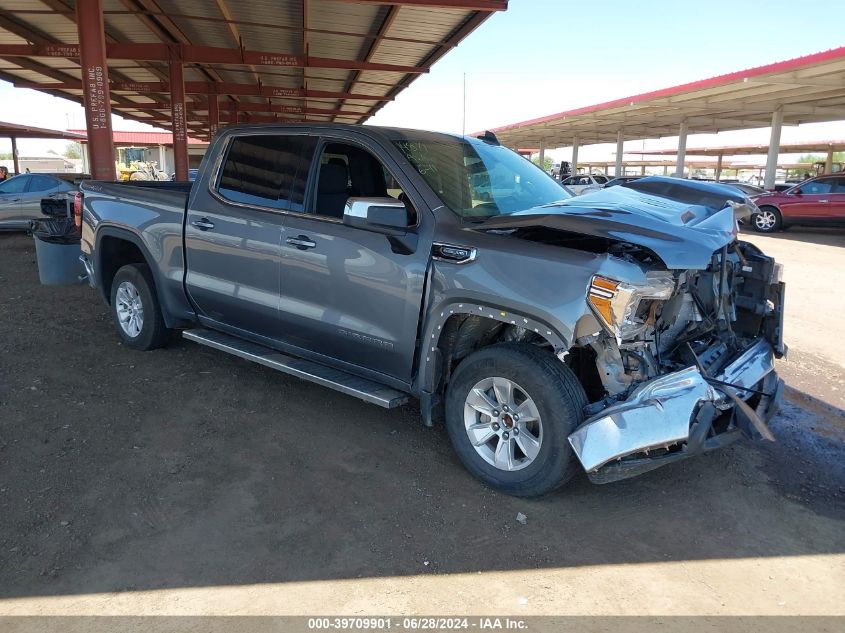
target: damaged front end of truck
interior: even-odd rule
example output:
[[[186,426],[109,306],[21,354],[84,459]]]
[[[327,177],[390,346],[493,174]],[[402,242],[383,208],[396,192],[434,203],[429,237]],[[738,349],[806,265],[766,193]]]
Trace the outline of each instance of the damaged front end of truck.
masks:
[[[781,266],[750,243],[737,240],[737,219],[753,211],[753,202],[701,198],[697,185],[679,193],[675,184],[672,196],[657,196],[619,187],[562,203],[549,216],[510,220],[512,236],[595,252],[600,263],[586,290],[585,307],[573,328],[573,345],[562,357],[582,380],[589,399],[585,421],[567,438],[592,482],[603,483],[628,478],[688,457],[724,446],[742,437],[774,440],[767,424],[778,408],[784,385],[776,374],[773,361],[786,353],[783,337],[784,284],[781,278]]]

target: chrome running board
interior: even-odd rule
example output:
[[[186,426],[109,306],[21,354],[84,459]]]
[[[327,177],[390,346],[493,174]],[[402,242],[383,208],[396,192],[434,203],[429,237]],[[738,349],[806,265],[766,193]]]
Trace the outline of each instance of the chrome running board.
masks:
[[[367,379],[311,361],[288,355],[264,346],[216,331],[203,328],[196,328],[183,331],[184,338],[265,366],[270,368],[335,390],[385,408],[391,409],[407,403],[409,397],[406,393]]]

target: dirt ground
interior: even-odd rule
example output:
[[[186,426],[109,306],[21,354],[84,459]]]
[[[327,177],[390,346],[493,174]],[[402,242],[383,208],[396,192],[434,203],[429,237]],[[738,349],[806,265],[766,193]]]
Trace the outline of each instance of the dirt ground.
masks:
[[[454,458],[444,430],[422,428],[414,407],[391,412],[176,338],[167,349],[142,354],[120,346],[103,303],[88,286],[40,287],[31,237],[0,234],[0,614],[735,614],[845,614],[845,418],[842,381],[842,293],[815,292],[808,279],[829,283],[831,272],[845,270],[845,238],[792,230],[782,236],[752,238],[786,262],[789,283],[787,332],[794,359],[779,366],[794,391],[773,424],[778,443],[743,443],[624,482],[598,487],[580,476],[567,489],[542,500],[520,500],[494,493],[471,478]],[[808,324],[821,330],[797,335],[794,329]],[[525,526],[515,520],[520,511],[529,517]]]

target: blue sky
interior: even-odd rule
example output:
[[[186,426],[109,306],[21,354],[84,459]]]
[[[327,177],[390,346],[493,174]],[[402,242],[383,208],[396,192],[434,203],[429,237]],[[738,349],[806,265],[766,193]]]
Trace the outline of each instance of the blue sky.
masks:
[[[475,131],[790,58],[845,45],[841,0],[818,0],[804,4],[791,0],[708,0],[701,2],[658,0],[604,0],[600,3],[542,0],[511,0],[507,13],[497,13],[378,114],[371,123],[460,132],[462,124],[463,80],[466,72],[466,132]],[[0,119],[57,128],[85,126],[81,108],[71,102],[30,91],[16,90],[0,81]],[[845,137],[845,122],[784,128],[784,141]],[[689,144],[764,142],[769,138],[765,129],[690,139]],[[609,152],[607,147],[582,148],[583,161]],[[44,149],[44,142],[20,142],[22,151]],[[114,129],[137,129],[137,123],[117,121]],[[0,139],[0,151],[8,151],[7,143]],[[659,141],[641,146],[667,146]]]
[[[460,132],[461,126],[463,73],[467,74],[467,132],[483,129],[790,58],[845,45],[841,1],[825,0],[806,3],[776,0],[707,0],[702,2],[657,0],[604,0],[598,3],[543,0],[510,0],[508,12],[495,14],[453,51],[378,114],[373,123],[406,125]]]

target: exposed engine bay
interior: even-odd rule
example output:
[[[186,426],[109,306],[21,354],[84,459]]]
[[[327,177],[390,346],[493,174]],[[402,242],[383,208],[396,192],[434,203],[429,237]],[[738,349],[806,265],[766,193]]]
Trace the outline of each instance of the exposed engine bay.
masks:
[[[567,439],[591,480],[600,483],[626,478],[695,454],[715,449],[742,437],[774,440],[767,423],[777,410],[784,387],[774,368],[774,359],[784,355],[783,330],[784,287],[780,266],[750,243],[737,240],[738,222],[756,210],[755,204],[737,192],[690,181],[645,178],[629,186],[612,187],[520,214],[486,220],[481,231],[591,255],[576,266],[593,268],[578,287],[571,285],[558,318],[572,328],[567,350],[554,350],[578,378],[587,396],[586,419]]]
[[[778,356],[783,356],[782,321],[783,285],[781,281],[781,267],[749,242],[734,242],[713,254],[710,265],[703,271],[668,271],[656,269],[647,273],[648,285],[633,286],[597,275],[593,277],[587,301],[604,328],[576,340],[577,347],[593,350],[604,396],[594,403],[596,411],[623,398],[638,384],[664,374],[695,365],[705,374],[715,376],[733,358],[758,337],[763,337],[773,345]]]
[[[784,289],[780,266],[750,243],[735,241],[714,253],[708,266],[702,270],[670,271],[657,267],[646,272],[646,284],[632,285],[599,275],[592,277],[587,302],[602,328],[578,338],[566,361],[580,364],[580,376],[585,380],[583,366],[594,362],[593,382],[585,381],[591,404],[587,408],[588,421],[569,438],[592,480],[601,483],[629,477],[692,454],[719,447],[741,436],[774,440],[766,424],[775,411],[784,385],[774,371],[772,356],[781,357],[786,351],[782,338]]]

